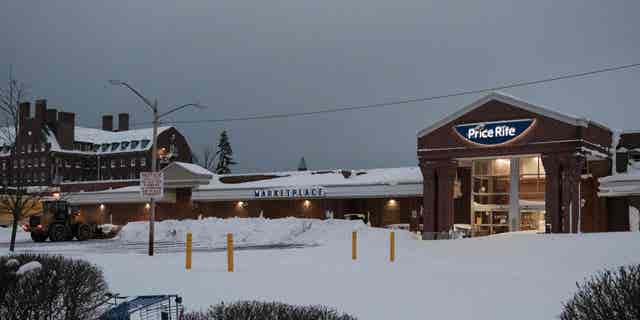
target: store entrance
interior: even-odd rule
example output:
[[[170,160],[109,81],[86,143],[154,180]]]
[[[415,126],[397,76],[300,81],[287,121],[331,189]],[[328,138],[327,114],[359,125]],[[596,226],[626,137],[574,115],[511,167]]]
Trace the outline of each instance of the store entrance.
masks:
[[[496,159],[472,159],[471,217],[472,233],[475,237],[513,231],[534,231],[545,232],[545,173],[539,156],[528,156]]]

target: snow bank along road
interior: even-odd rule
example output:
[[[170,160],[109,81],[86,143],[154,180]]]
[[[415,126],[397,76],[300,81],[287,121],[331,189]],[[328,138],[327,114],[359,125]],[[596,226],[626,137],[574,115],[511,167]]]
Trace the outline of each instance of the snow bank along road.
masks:
[[[273,220],[257,218],[234,218],[228,219],[209,218],[201,220],[167,220],[156,223],[155,246],[158,253],[180,252],[184,251],[186,232],[192,232],[194,241],[193,246],[193,251],[221,251],[226,249],[226,233],[234,233],[234,245],[237,250],[299,248],[303,247],[316,246],[322,243],[324,238],[331,238],[328,232],[347,232],[352,229],[365,227],[361,223],[348,221],[332,222],[310,219],[300,219],[290,218]],[[22,251],[37,252],[73,253],[84,252],[116,253],[118,252],[147,253],[148,222],[134,222],[126,225],[115,239],[101,240],[34,243],[27,234],[20,229],[17,235],[18,249]],[[0,249],[9,247],[11,229],[3,227],[0,231]]]
[[[561,305],[575,290],[575,283],[602,269],[640,263],[640,233],[612,233],[568,235],[505,234],[491,237],[445,241],[417,241],[407,232],[397,232],[396,263],[388,262],[388,230],[369,228],[361,224],[336,221],[312,222],[303,233],[292,238],[318,246],[284,250],[237,251],[235,257],[236,272],[227,274],[225,252],[194,252],[192,271],[184,271],[184,254],[178,251],[149,257],[143,254],[78,252],[63,254],[88,260],[102,266],[112,291],[125,294],[179,293],[189,308],[203,308],[217,302],[249,299],[282,301],[297,304],[321,304],[331,306],[365,319],[553,319],[560,313]],[[358,261],[351,261],[351,231],[358,229]],[[294,223],[286,219],[270,221],[279,224]],[[247,229],[253,228],[255,221],[247,222]]]

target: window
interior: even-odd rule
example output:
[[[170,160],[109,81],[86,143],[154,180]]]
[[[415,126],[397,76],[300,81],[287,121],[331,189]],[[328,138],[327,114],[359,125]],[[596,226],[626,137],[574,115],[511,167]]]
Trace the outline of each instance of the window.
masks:
[[[121,159],[120,163],[120,167],[126,167],[126,161],[125,159]]]
[[[24,168],[25,166],[25,161],[24,159],[20,159],[20,168]]]
[[[48,146],[50,146],[50,144],[46,143],[48,144],[42,144],[41,147],[41,152],[45,152]]]
[[[68,160],[63,160],[64,164],[64,165],[66,168],[70,168],[71,166],[70,161]]]
[[[30,168],[32,167],[31,160],[32,159],[27,159],[26,164],[27,167]]]
[[[131,149],[136,149],[138,147],[139,143],[139,141],[138,140],[135,140],[131,141]]]
[[[116,160],[111,160],[111,168],[116,168],[116,164],[117,166],[116,161]]]
[[[118,148],[120,144],[121,143],[114,142],[116,143],[112,143],[111,146],[111,151],[116,151]]]
[[[40,161],[40,165],[41,167],[45,167],[46,165],[46,157],[42,157]]]
[[[130,165],[132,168],[136,166],[136,162],[135,158],[132,158],[130,164]]]
[[[145,167],[146,165],[146,160],[143,156],[143,158],[140,158],[140,167]]]
[[[2,161],[2,170],[6,170],[7,167],[6,162],[7,161]]]
[[[32,144],[28,144],[27,147],[27,153],[32,153],[33,147],[33,145]]]
[[[106,144],[102,144],[101,147],[101,152],[105,152],[108,151],[110,144],[104,143]]]
[[[41,172],[40,180],[43,182],[46,180],[46,176],[45,172]]]
[[[151,140],[144,139],[146,140],[142,140],[141,144],[141,148],[145,148],[149,145],[150,141]]]
[[[98,152],[100,149],[100,145],[96,144],[97,145],[93,145],[93,150],[94,152]]]
[[[126,150],[128,148],[129,144],[129,142],[125,141],[126,142],[122,142],[121,145],[121,150]]]
[[[82,162],[80,161],[76,161],[76,163],[75,167],[77,168],[81,168],[81,166]]]

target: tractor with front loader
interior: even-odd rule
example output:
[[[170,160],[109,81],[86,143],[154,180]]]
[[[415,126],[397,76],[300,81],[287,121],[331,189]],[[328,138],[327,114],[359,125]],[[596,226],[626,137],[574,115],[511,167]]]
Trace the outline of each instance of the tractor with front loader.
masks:
[[[54,201],[47,201],[43,202],[42,211],[29,217],[29,223],[24,225],[23,228],[26,232],[30,232],[32,240],[36,242],[43,242],[48,239],[53,242],[64,241],[69,241],[75,238],[82,241],[98,237],[102,235],[102,231],[99,226],[95,221],[91,221],[78,210],[72,206],[67,201],[58,200]]]

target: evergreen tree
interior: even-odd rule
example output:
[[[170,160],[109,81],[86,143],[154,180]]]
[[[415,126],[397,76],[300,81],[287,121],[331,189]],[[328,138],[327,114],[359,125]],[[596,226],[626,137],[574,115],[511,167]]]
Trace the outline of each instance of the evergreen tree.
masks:
[[[307,165],[304,157],[302,157],[299,162],[297,171],[307,171]]]
[[[216,169],[215,170],[216,174],[227,174],[231,173],[230,166],[237,164],[233,159],[233,153],[226,130],[221,133],[219,140],[217,148],[216,155],[218,157]]]

